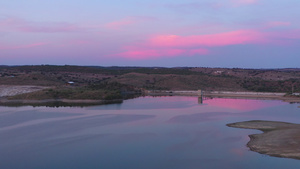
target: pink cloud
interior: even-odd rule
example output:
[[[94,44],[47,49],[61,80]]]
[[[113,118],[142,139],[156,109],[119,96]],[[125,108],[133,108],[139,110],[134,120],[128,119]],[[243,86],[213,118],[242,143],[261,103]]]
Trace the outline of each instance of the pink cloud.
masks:
[[[19,46],[16,48],[30,48],[39,46],[43,46],[49,43],[45,43],[41,42],[40,43],[36,43],[27,45]]]
[[[87,40],[73,39],[74,40],[69,40],[61,41],[63,42],[57,45],[61,47],[75,46],[79,47],[80,46],[90,46],[94,44],[98,44],[98,45],[100,44],[96,42],[91,40]]]
[[[273,21],[275,22],[270,22],[266,24],[270,27],[276,27],[289,26],[292,24],[289,22]]]
[[[265,35],[259,32],[250,30],[240,30],[238,31],[228,32],[216,34],[202,35],[180,36],[178,35],[159,35],[153,36],[144,42],[134,45],[123,47],[124,52],[116,54],[118,56],[133,59],[152,59],[168,57],[185,56],[205,55],[209,54],[209,47],[223,46],[234,45],[246,44],[257,43],[261,43],[266,42]]]
[[[236,5],[243,5],[254,4],[258,2],[260,0],[230,0]]]
[[[150,39],[150,43],[155,46],[178,47],[185,47],[190,46],[188,47],[197,46],[223,46],[239,44],[244,44],[260,42],[264,41],[263,35],[260,32],[248,30],[241,30],[237,31],[229,32],[216,34],[202,35],[183,36],[171,35],[162,35],[156,36]]]
[[[15,18],[9,17],[11,18],[7,18],[0,20],[0,30],[12,31],[28,32],[47,33],[63,32],[67,32],[82,31],[83,29],[74,24],[72,24],[64,22],[57,22],[53,23],[41,22],[33,22],[27,21],[19,18]]]
[[[126,18],[121,20],[108,23],[105,25],[106,28],[118,30],[124,27],[125,26],[131,25],[137,22],[137,21],[132,18]]]
[[[163,58],[161,57],[167,58],[174,57],[182,55],[188,56],[201,55],[208,54],[208,50],[206,49],[189,49],[169,48],[147,48],[139,46],[135,46],[137,47],[127,47],[123,48],[127,51],[117,54],[116,56],[124,57],[124,58],[141,60],[148,59],[152,59]]]
[[[65,23],[57,23],[55,24],[32,24],[19,26],[18,29],[19,30],[23,32],[40,32],[47,33],[64,32],[70,32],[77,31],[80,29],[76,26],[71,24]]]
[[[155,17],[141,16],[135,16],[133,17],[127,17],[116,21],[110,22],[105,24],[104,27],[109,29],[118,30],[128,27],[128,26],[136,24],[142,22],[150,21],[151,22],[156,21],[159,19]]]
[[[218,8],[220,7],[220,3],[212,2],[192,2],[190,3],[179,3],[181,4],[172,3],[166,4],[165,7],[170,9],[182,11],[186,12],[190,12],[190,10],[201,10],[209,8]]]
[[[38,43],[36,43],[24,45],[18,45],[12,46],[4,45],[0,45],[0,49],[4,49],[2,50],[9,49],[20,49],[31,48],[41,46],[47,45],[49,43],[40,42]]]
[[[300,40],[300,29],[295,29],[297,30],[290,30],[286,31],[284,30],[268,32],[268,37],[272,43],[279,45],[299,45],[294,43],[294,40]]]
[[[0,25],[2,29],[5,27],[15,27],[23,24],[27,24],[26,23],[25,21],[18,18],[6,18],[1,20],[0,21]]]

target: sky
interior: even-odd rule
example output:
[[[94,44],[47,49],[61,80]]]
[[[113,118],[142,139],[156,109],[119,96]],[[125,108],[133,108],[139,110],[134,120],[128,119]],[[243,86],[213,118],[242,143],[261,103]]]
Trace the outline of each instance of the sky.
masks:
[[[39,65],[43,64],[58,65],[126,66],[199,67],[257,68],[300,68],[300,0],[295,0],[152,0],[111,0],[107,1],[97,0],[84,1],[80,0],[53,0],[49,1],[33,0],[0,0],[0,65]]]

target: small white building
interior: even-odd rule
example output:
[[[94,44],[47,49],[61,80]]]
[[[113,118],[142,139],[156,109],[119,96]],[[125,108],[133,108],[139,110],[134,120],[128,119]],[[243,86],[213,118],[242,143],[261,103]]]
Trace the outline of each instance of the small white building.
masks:
[[[74,85],[76,83],[72,81],[70,81],[65,84],[67,85]]]

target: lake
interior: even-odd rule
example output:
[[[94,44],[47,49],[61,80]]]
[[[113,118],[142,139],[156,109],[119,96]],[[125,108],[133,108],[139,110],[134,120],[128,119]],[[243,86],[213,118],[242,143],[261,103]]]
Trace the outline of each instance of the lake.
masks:
[[[121,104],[115,104],[86,107],[62,107],[56,108],[23,106],[25,107],[0,107],[0,168],[7,169],[64,169],[68,168],[77,169],[90,169],[94,168],[113,169],[173,169],[226,168],[230,169],[235,168],[251,169],[256,168],[300,168],[300,160],[272,157],[251,151],[245,146],[249,140],[248,134],[262,133],[258,130],[240,129],[227,127],[226,124],[236,122],[252,120],[267,120],[300,123],[300,111],[299,104],[291,104],[276,100],[231,99],[221,98],[206,99],[199,105],[197,97],[169,96],[171,97],[142,97],[125,101]]]

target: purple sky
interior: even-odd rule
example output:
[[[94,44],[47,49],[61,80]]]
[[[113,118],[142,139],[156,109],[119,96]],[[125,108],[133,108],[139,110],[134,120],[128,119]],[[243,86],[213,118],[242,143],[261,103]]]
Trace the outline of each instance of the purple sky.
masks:
[[[74,0],[55,0],[47,1],[28,0],[24,1],[14,0],[0,0],[0,65],[34,65],[39,64],[117,66],[156,66],[173,67],[178,66],[213,67],[271,68],[300,67],[300,0],[295,0],[164,0],[114,0],[106,1],[92,0],[88,1]]]

